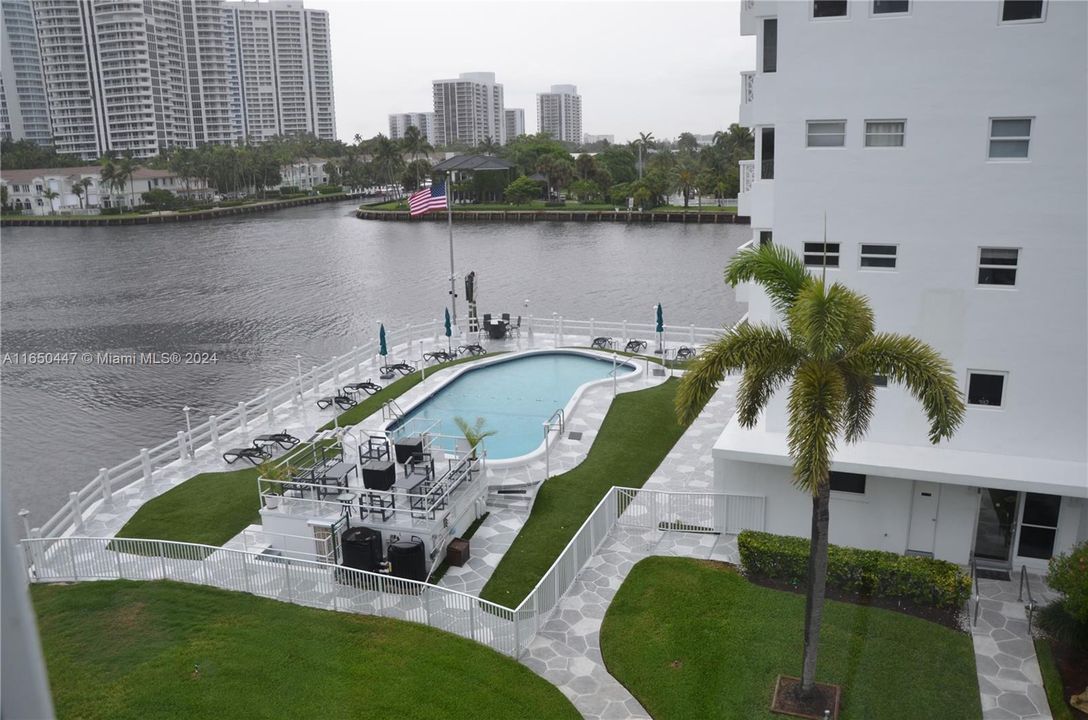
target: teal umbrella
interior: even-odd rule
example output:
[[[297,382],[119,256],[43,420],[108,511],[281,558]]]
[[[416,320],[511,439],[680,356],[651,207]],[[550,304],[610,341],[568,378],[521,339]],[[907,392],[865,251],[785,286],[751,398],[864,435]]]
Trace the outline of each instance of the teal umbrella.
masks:
[[[663,315],[663,311],[661,303],[658,303],[656,309],[656,332],[658,333],[659,345],[656,354],[663,354],[663,334],[664,330]]]
[[[381,325],[380,323],[379,338],[379,353],[385,358],[388,354],[388,350],[387,346],[386,333],[383,322]]]
[[[452,352],[452,346],[450,338],[452,337],[452,330],[450,313],[448,307],[445,310],[444,333],[448,340],[448,347],[450,352]]]

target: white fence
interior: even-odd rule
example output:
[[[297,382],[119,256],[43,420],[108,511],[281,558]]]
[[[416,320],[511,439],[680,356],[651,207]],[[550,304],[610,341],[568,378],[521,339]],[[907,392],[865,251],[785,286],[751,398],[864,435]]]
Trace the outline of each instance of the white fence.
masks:
[[[363,365],[378,356],[378,343],[375,339],[319,366],[315,366],[249,400],[193,426],[190,430],[179,430],[174,438],[152,448],[141,450],[138,455],[111,468],[102,468],[94,479],[77,492],[69,493],[69,502],[32,532],[32,536],[50,538],[69,533],[82,534],[85,511],[101,501],[100,507],[112,507],[114,490],[140,481],[152,485],[157,472],[166,465],[195,456],[198,449],[208,448],[216,454],[222,453],[221,438],[235,430],[247,435],[250,427],[273,422],[275,409],[282,405],[317,397],[323,384],[329,383],[326,389],[362,379]],[[647,341],[647,353],[657,346],[656,324],[590,320],[574,320],[554,315],[542,318],[522,317],[522,337],[531,329],[535,334],[550,334],[556,346],[581,342],[588,345],[587,337],[612,336],[618,340],[639,339]],[[400,327],[388,326],[386,335],[390,361],[417,360],[419,341],[439,343],[445,324],[436,319]],[[703,345],[718,338],[725,329],[666,324],[662,339],[666,346]]]
[[[32,581],[41,582],[110,579],[154,580],[167,579],[234,590],[312,607],[395,618],[424,624],[480,642],[502,653],[518,658],[558,605],[586,563],[616,526],[638,530],[728,533],[763,528],[764,497],[705,493],[681,493],[613,487],[602,499],[537,585],[515,610],[463,593],[428,584],[323,563],[272,556],[206,545],[154,540],[83,537],[31,538],[22,540]]]

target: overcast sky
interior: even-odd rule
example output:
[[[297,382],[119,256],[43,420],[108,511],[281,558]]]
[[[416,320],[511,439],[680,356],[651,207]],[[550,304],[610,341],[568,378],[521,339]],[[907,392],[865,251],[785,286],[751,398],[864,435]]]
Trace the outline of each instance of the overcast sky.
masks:
[[[536,132],[535,95],[555,84],[577,84],[583,105],[583,133],[613,134],[620,143],[646,130],[661,138],[674,137],[683,131],[708,134],[737,120],[740,71],[755,67],[754,38],[739,36],[739,6],[738,2],[608,1],[447,2],[347,0],[304,0],[306,7],[330,11],[338,136],[349,141],[357,132],[366,137],[388,132],[388,113],[433,111],[431,81],[473,71],[492,71],[503,85],[506,108],[524,108],[527,132]]]

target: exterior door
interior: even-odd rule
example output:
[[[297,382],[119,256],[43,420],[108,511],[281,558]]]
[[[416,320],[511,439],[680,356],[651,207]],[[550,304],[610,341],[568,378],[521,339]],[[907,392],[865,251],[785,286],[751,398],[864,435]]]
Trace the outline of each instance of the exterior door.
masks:
[[[1016,525],[1019,493],[1012,491],[982,488],[980,492],[980,501],[976,531],[974,555],[976,560],[993,565],[1008,567],[1011,563],[1011,551],[1016,529]]]
[[[934,483],[915,481],[907,548],[911,552],[933,554],[939,494],[939,485]]]

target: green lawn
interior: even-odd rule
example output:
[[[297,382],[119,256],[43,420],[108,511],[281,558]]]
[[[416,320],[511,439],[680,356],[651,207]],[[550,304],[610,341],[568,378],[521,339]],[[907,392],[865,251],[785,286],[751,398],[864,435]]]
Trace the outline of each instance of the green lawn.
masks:
[[[649,389],[618,395],[613,401],[587,457],[578,467],[549,479],[540,487],[529,519],[481,592],[481,597],[512,608],[517,606],[545,573],[593,509],[613,485],[641,488],[685,430],[676,422],[674,402],[678,381],[673,379]]]
[[[1045,689],[1051,712],[1054,720],[1074,720],[1074,716],[1065,696],[1063,684],[1049,641],[1041,638],[1035,638],[1034,643]]]
[[[564,206],[546,206],[543,201],[534,201],[528,204],[518,205],[502,203],[487,203],[460,205],[454,207],[454,212],[477,211],[524,211],[533,210],[538,211],[573,212],[602,210],[607,211],[615,211],[617,206],[610,203],[580,203],[568,201]],[[695,204],[686,209],[682,206],[667,205],[646,209],[650,212],[693,212],[713,213],[717,212],[736,213],[736,206],[727,206],[705,205],[701,210]],[[407,200],[360,206],[361,210],[408,210]],[[626,207],[620,207],[620,211],[626,211]]]
[[[311,609],[239,593],[167,582],[110,581],[65,585],[34,585],[32,591],[58,718],[89,720],[229,718],[265,719],[280,718],[579,718],[578,713],[560,691],[519,663],[474,642],[413,623]]]
[[[726,565],[685,558],[652,557],[638,563],[631,571],[608,609],[601,631],[601,648],[608,671],[627,687],[656,720],[681,720],[712,717],[727,720],[770,720],[781,717],[768,711],[777,674],[800,675],[804,596],[753,585]],[[829,601],[824,611],[818,669],[818,680],[843,685],[843,720],[930,720],[940,718],[970,720],[982,717],[971,636],[930,622],[888,610]]]

